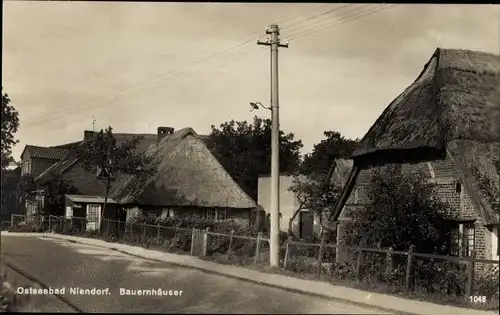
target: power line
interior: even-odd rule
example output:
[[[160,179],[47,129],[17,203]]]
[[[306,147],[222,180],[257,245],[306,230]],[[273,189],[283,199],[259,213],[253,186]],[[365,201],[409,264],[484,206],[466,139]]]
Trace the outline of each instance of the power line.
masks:
[[[390,8],[397,5],[398,4],[392,4],[388,5],[382,5],[382,7],[375,8],[374,10],[369,10],[356,14],[345,19],[342,19],[331,24],[326,25],[322,27],[299,33],[294,35],[293,40],[297,39],[308,35],[313,33],[317,33],[321,31],[352,21],[366,16],[372,15],[380,11],[382,11]]]
[[[103,107],[109,104],[111,104],[133,93],[134,91],[129,92],[115,97],[93,105],[70,112],[60,113],[62,115],[48,117],[44,119],[39,120],[27,125],[31,127],[43,124],[50,121],[59,119],[64,118],[68,115],[70,116],[88,111],[88,110]],[[228,64],[235,61],[240,60],[248,56],[248,53],[236,57],[232,59],[227,60],[219,65]],[[169,79],[177,79],[180,77],[173,77]],[[148,85],[142,89],[143,90],[148,89]],[[169,82],[168,81],[163,82]]]
[[[291,30],[288,30],[288,34],[289,38],[294,32],[299,33],[310,30],[317,27],[338,19],[350,13],[358,11],[360,12],[364,10],[368,7],[372,6],[375,4],[371,4],[369,5],[362,5],[358,7],[353,8],[349,10],[346,10],[342,12],[338,12],[338,14],[327,16],[327,18],[325,19],[321,19],[314,21],[313,19],[313,23],[307,24],[305,28],[298,27]],[[349,8],[347,6],[342,9],[347,8]],[[300,30],[297,32],[294,31]]]
[[[301,13],[296,15],[289,18],[278,21],[273,22],[273,24],[284,24],[286,25],[286,21],[288,20],[292,20],[296,18],[304,15],[307,13],[313,12],[317,10],[327,6],[331,6],[333,4],[324,4],[307,11]],[[288,26],[284,26],[286,27]]]
[[[132,85],[122,87],[112,90],[100,95],[95,96],[85,101],[81,102],[70,108],[76,108],[91,102],[96,101],[100,101],[104,97],[113,95],[117,93],[125,90],[132,89],[145,83],[147,83],[152,79],[148,79]],[[191,64],[187,64],[190,66],[223,54],[230,51],[250,43],[254,40],[247,40],[250,36],[254,37],[254,33],[249,34],[241,37],[236,41],[245,40],[244,42],[234,46],[230,47],[224,51],[212,54],[197,61]],[[62,113],[66,112],[69,108],[63,108],[63,109],[51,112],[40,116],[33,119],[33,123],[37,124],[40,118],[44,118],[51,117],[55,113]],[[326,6],[328,6],[331,4],[326,4],[301,13],[297,15],[281,20],[280,22],[285,22],[288,20],[292,20],[307,13],[315,11]],[[177,69],[171,69],[158,77],[158,80],[173,73]],[[27,124],[31,126],[31,121],[28,121]],[[183,68],[178,69],[183,71]]]
[[[135,88],[151,81],[151,79],[147,80],[144,80],[132,85],[122,87],[91,98],[85,101],[79,103],[69,108],[65,108],[42,115],[31,120],[23,125],[26,126],[39,125],[40,119],[49,118],[53,117],[54,114],[65,113],[69,110],[79,108],[83,105],[96,101],[101,101],[103,97],[111,96],[119,92]],[[160,75],[155,81],[148,84],[149,88],[160,82],[167,76],[171,77],[176,74],[180,74],[185,69],[202,62],[224,54],[228,52],[253,42],[253,40],[244,40],[246,41],[230,47],[222,51],[214,53],[208,56],[204,57],[189,64],[185,67],[177,69],[172,69]],[[290,19],[294,19],[307,13],[315,11],[328,5],[322,5],[312,9],[301,13],[301,14],[282,20],[283,21]],[[239,40],[246,39],[254,35],[250,34],[240,38]]]
[[[45,122],[58,119],[63,118],[65,114],[73,114],[84,112],[90,109],[101,107],[114,102],[122,98],[129,95],[133,92],[130,92],[125,94],[116,96],[114,98],[95,105],[82,108],[79,107],[94,100],[99,101],[101,97],[96,97],[72,107],[64,109],[44,115],[33,120],[33,123],[23,124],[25,125],[32,126],[39,125]],[[188,69],[195,65],[215,57],[224,55],[230,51],[246,45],[254,40],[247,40],[243,42],[195,61],[184,67],[177,69],[171,70],[161,75],[155,80],[151,82],[138,91],[144,91],[160,83],[174,79],[179,78],[178,75],[185,76],[182,70]],[[127,87],[123,87],[118,91],[125,91],[133,89],[151,81],[152,80],[145,80]],[[316,31],[316,29],[308,31],[307,29],[295,35],[301,35],[293,38],[296,39]],[[311,20],[317,17],[324,16],[327,12],[323,13],[300,21],[306,21]],[[230,60],[224,60],[223,65],[243,58],[235,58]],[[340,23],[332,25],[327,25],[327,28],[350,21],[351,17]],[[342,7],[327,11],[330,13],[348,6],[347,4]],[[71,109],[76,109],[79,108],[79,110],[70,113]],[[64,115],[62,116],[53,116],[53,114],[57,114],[59,113]],[[112,95],[116,93],[109,92],[104,95]],[[308,12],[317,10],[318,8],[309,11]],[[250,35],[241,38],[248,38]],[[297,25],[300,22],[293,23]],[[296,16],[304,15],[304,13]],[[243,55],[244,58],[247,55]],[[347,13],[345,12],[340,15]]]
[[[344,8],[354,5],[355,4],[345,4],[347,5],[343,5],[340,7],[335,8],[319,14],[308,18],[304,20],[300,21],[284,27],[281,29],[286,29],[289,31],[288,29],[289,27],[298,25],[311,20],[315,19],[319,17],[324,16],[329,14],[343,9]]]
[[[254,41],[252,40],[248,40],[246,41],[230,47],[222,51],[211,54],[186,65],[185,67],[181,67],[177,69],[173,69],[166,72],[162,74],[155,79],[151,83],[151,79],[146,80],[127,86],[121,88],[112,92],[107,92],[106,94],[87,100],[69,108],[65,108],[61,110],[49,113],[33,120],[34,122],[41,118],[48,117],[55,113],[61,113],[73,108],[77,108],[95,100],[100,100],[101,96],[111,95],[116,94],[114,93],[136,88],[149,82],[149,86],[156,84],[160,82],[165,78],[182,72],[182,71],[207,60],[226,53],[249,43]],[[28,124],[32,121],[29,121],[28,123]]]

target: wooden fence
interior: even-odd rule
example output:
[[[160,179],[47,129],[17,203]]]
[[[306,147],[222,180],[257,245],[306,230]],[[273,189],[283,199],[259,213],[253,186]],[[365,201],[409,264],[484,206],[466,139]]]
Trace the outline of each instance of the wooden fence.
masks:
[[[264,243],[269,243],[269,238],[264,238],[262,232],[258,233],[257,237],[236,235],[235,236],[234,231],[231,231],[231,234],[225,234],[221,233],[211,232],[209,228],[206,228],[204,232],[204,238],[203,255],[205,256],[207,255],[207,251],[209,239],[209,236],[217,236],[222,237],[229,238],[229,243],[226,255],[227,259],[230,259],[233,249],[234,239],[240,239],[250,241],[256,243],[256,247],[255,252],[253,257],[254,263],[258,262],[260,257],[262,245]]]
[[[480,259],[476,258],[476,252],[472,251],[471,257],[464,257],[448,256],[432,254],[418,253],[414,252],[415,247],[411,245],[408,252],[401,251],[397,251],[390,249],[380,249],[348,246],[341,244],[325,244],[324,239],[319,243],[294,242],[291,237],[287,241],[283,268],[287,270],[290,259],[290,256],[295,246],[310,247],[314,247],[319,249],[316,264],[316,276],[320,279],[323,263],[323,257],[324,251],[328,248],[343,251],[351,250],[357,253],[355,268],[356,279],[359,281],[362,277],[362,265],[365,254],[370,252],[375,253],[380,253],[392,257],[392,255],[401,255],[406,257],[406,265],[404,281],[404,289],[407,294],[412,288],[412,278],[414,263],[416,257],[436,259],[457,262],[461,262],[466,264],[466,277],[465,296],[470,297],[473,290],[475,275],[475,265],[479,263],[497,265],[497,269],[500,261],[494,260]]]
[[[461,257],[437,255],[433,254],[416,253],[412,245],[407,252],[394,250],[347,246],[343,244],[327,244],[324,239],[319,243],[296,242],[290,237],[285,243],[285,250],[283,264],[283,269],[289,269],[292,254],[295,247],[318,248],[315,271],[316,277],[320,278],[323,267],[323,255],[327,249],[339,251],[345,251],[350,250],[356,252],[355,266],[354,270],[356,279],[361,280],[363,276],[362,266],[367,253],[377,253],[384,254],[388,257],[395,255],[400,255],[404,257],[406,267],[404,271],[404,292],[412,290],[413,273],[415,264],[415,258],[420,257],[465,263],[466,277],[465,296],[472,296],[475,277],[475,265],[481,263],[486,264],[499,265],[499,261],[495,260],[477,259],[475,250],[470,257]],[[190,254],[201,257],[208,256],[209,238],[214,236],[227,238],[229,243],[225,255],[228,260],[233,255],[234,247],[234,241],[238,239],[255,242],[255,251],[253,255],[253,262],[258,263],[262,250],[262,245],[269,242],[268,238],[263,237],[262,232],[258,233],[257,237],[237,235],[233,231],[229,234],[213,232],[208,228],[204,229],[173,227],[149,224],[129,223],[103,219],[102,230],[98,229],[97,234],[102,235],[109,234],[115,230],[126,235],[134,235],[143,240],[148,239],[155,239],[158,243],[167,238],[174,238],[181,233],[187,235],[190,239]],[[61,217],[49,216],[40,220],[48,223],[48,231],[52,231],[55,224],[59,224],[59,230],[64,228],[64,226],[77,227],[77,232],[88,233],[85,225],[87,218],[74,218],[68,219]],[[12,225],[17,224],[19,218],[10,220]],[[168,236],[164,233],[169,231]]]

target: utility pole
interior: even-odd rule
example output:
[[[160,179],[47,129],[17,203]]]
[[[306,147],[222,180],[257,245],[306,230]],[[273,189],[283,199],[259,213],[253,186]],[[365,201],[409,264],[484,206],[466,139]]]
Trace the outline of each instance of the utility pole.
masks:
[[[93,127],[92,131],[95,132],[95,123],[96,121],[93,115],[92,125]]]
[[[288,43],[284,44],[280,44],[280,31],[278,25],[273,24],[266,29],[267,39],[264,41],[257,40],[258,45],[270,46],[271,56],[270,64],[271,70],[271,99],[272,125],[271,148],[272,152],[271,163],[271,201],[270,224],[270,265],[273,267],[279,267],[279,262],[280,242],[279,238],[280,234],[279,224],[280,196],[279,182],[280,178],[279,167],[279,121],[278,64],[278,51],[279,47],[288,48]]]

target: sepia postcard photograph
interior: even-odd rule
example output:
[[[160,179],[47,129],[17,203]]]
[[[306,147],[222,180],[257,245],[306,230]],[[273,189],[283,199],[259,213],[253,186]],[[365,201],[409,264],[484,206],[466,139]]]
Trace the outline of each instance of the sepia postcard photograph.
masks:
[[[3,2],[2,39],[1,191],[0,232],[0,312],[66,313],[334,314],[491,315],[499,313],[500,197],[500,4],[252,2],[45,1],[7,0]]]

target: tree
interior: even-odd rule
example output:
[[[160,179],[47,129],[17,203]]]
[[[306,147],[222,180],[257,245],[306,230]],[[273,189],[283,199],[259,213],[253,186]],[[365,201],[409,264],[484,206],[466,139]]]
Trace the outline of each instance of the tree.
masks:
[[[338,132],[332,131],[325,131],[324,134],[326,138],[315,144],[312,153],[306,155],[296,174],[292,186],[288,189],[295,194],[298,202],[298,206],[291,218],[289,222],[289,235],[291,231],[292,222],[301,210],[306,209],[313,211],[317,214],[320,219],[321,226],[323,227],[325,213],[332,211],[336,201],[340,195],[342,188],[337,183],[333,183],[328,177],[329,171],[335,159],[340,158],[349,158],[357,146],[357,140],[353,140],[347,139]]]
[[[336,158],[349,158],[357,147],[358,143],[358,140],[347,139],[338,132],[334,131],[324,131],[325,139],[314,145],[312,153],[305,155],[304,159],[301,165],[300,173],[306,175],[316,173],[327,174]]]
[[[270,119],[262,119],[254,116],[253,124],[250,124],[246,121],[236,121],[232,120],[221,124],[219,128],[212,126],[212,130],[207,141],[208,146],[221,163],[237,183],[255,200],[257,200],[258,186],[258,176],[264,174],[269,174],[271,170],[271,129],[272,123]],[[300,150],[303,146],[301,140],[294,140],[294,133],[285,133],[280,130],[280,172],[294,172],[298,167],[300,163]]]
[[[65,195],[68,194],[77,193],[76,189],[72,182],[67,180],[59,173],[52,172],[47,179],[42,185],[43,186],[44,206],[43,210],[44,214],[55,215],[64,215]]]
[[[105,186],[105,199],[104,204],[101,210],[101,219],[104,214],[110,190],[114,181],[119,174],[137,175],[151,171],[146,167],[150,161],[144,154],[137,154],[136,147],[143,137],[139,135],[133,137],[118,145],[112,131],[111,125],[106,130],[102,130],[91,139],[82,143],[77,150],[77,155],[85,169],[90,172],[95,173],[98,178],[104,182]],[[103,220],[101,220],[101,230],[102,228]]]
[[[298,206],[289,221],[289,229],[288,234],[291,235],[292,225],[293,222],[298,213],[302,210],[309,210],[316,213],[320,219],[320,225],[323,226],[323,219],[326,213],[332,211],[334,206],[340,195],[342,188],[329,180],[325,174],[319,174],[315,173],[307,176],[299,175],[295,176],[293,183],[289,190],[294,193],[298,202]]]
[[[14,160],[11,155],[12,153],[12,148],[18,141],[14,137],[19,127],[19,116],[18,112],[12,104],[10,99],[8,95],[4,93],[2,87],[2,111],[1,134],[1,168],[3,172]]]
[[[394,167],[388,167],[386,171],[376,170],[367,189],[368,198],[371,204],[363,209],[354,209],[347,214],[351,218],[346,229],[348,232],[346,242],[353,245],[357,245],[362,241],[367,247],[391,247],[395,250],[407,251],[410,245],[414,245],[417,252],[426,253],[435,252],[448,254],[450,237],[447,220],[452,215],[449,205],[438,198],[435,189],[435,184],[429,182],[423,173],[412,174],[402,174],[400,168]]]
[[[1,213],[4,214],[13,213],[17,213],[16,209],[20,208],[19,207],[19,203],[17,191],[17,186],[21,177],[21,172],[20,167],[12,170],[6,170],[2,172],[2,180],[1,203]]]
[[[24,209],[25,214],[27,214],[26,204],[26,200],[35,201],[35,196],[34,192],[36,189],[36,185],[34,179],[34,177],[30,174],[23,174],[20,178],[17,184],[17,195],[19,199],[19,202]]]

